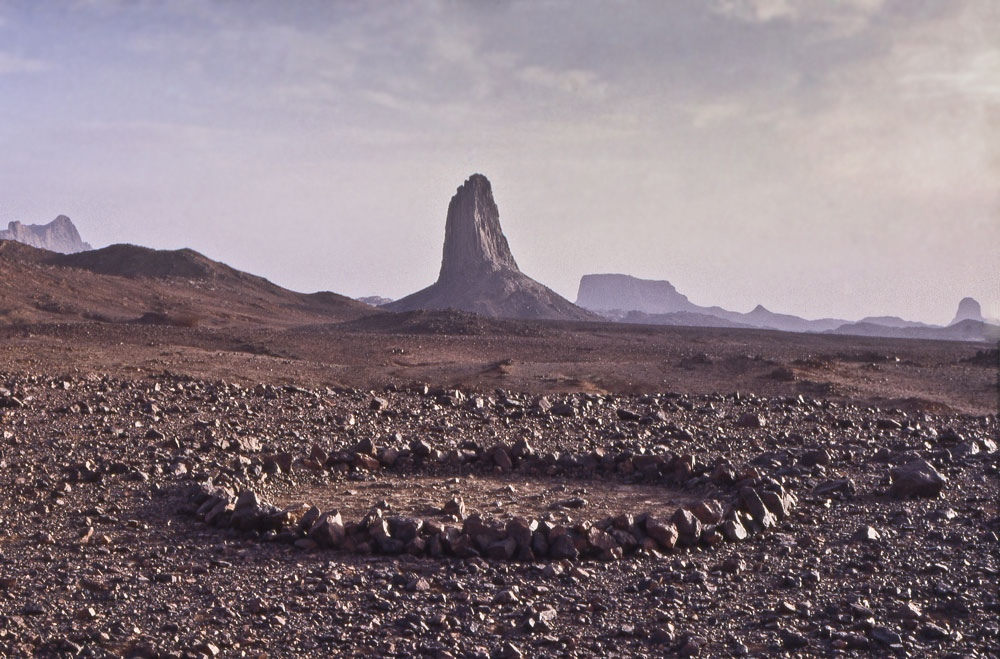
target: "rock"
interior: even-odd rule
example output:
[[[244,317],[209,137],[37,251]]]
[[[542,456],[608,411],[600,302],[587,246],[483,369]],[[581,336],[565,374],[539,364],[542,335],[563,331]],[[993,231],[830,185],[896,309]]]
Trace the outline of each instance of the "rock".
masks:
[[[852,479],[837,479],[835,480],[828,480],[821,483],[813,489],[813,494],[817,496],[827,496],[835,494],[846,496],[854,496],[856,492],[856,485]]]
[[[891,496],[898,498],[923,497],[937,497],[948,480],[941,474],[926,460],[918,459],[890,469],[891,486],[889,492]]]
[[[586,534],[586,539],[589,545],[600,552],[608,551],[619,548],[618,544],[612,536],[596,527],[591,527]]]
[[[825,449],[817,449],[808,451],[801,456],[800,461],[803,466],[812,467],[819,465],[826,465],[830,464],[832,458],[829,452]]]
[[[748,533],[746,529],[739,521],[733,520],[726,520],[721,525],[721,532],[725,539],[734,542],[738,542],[744,540],[748,537]]]
[[[770,490],[763,490],[758,494],[765,505],[775,516],[779,520],[783,520],[789,515],[794,504],[794,499],[791,495],[783,491],[778,492]]]
[[[504,473],[511,471],[513,467],[512,461],[507,451],[504,447],[497,447],[493,453],[493,460],[500,468]]]
[[[445,514],[454,516],[460,519],[464,519],[466,516],[466,509],[463,500],[460,498],[454,498],[445,503],[443,510]]]
[[[809,641],[807,637],[795,630],[783,630],[781,633],[782,646],[788,649],[800,649],[809,646]]]
[[[425,578],[421,577],[407,582],[406,590],[412,592],[425,592],[430,590],[430,583]]]
[[[438,279],[433,285],[382,307],[392,311],[412,311],[422,309],[453,309],[495,317],[576,320],[596,320],[598,316],[580,308],[534,280],[521,273],[510,251],[508,243],[500,227],[499,214],[489,181],[482,174],[474,174],[460,187],[452,198],[448,209],[442,263]]]
[[[678,543],[685,546],[692,546],[698,543],[701,538],[703,525],[699,519],[693,515],[691,511],[685,508],[679,508],[672,517],[671,521],[676,528],[678,533]]]
[[[556,502],[549,507],[553,509],[578,509],[588,506],[588,501],[581,497],[574,497]]]
[[[14,240],[38,248],[65,254],[76,253],[93,249],[90,245],[82,240],[78,231],[69,218],[64,215],[60,215],[47,225],[25,225],[17,221],[9,222],[7,230],[0,230],[0,240]]]
[[[740,496],[745,510],[751,515],[752,519],[764,529],[769,529],[777,524],[777,519],[764,503],[757,492],[749,488],[745,488],[741,491]]]
[[[518,543],[513,537],[508,537],[494,542],[486,547],[485,553],[489,557],[496,560],[509,560],[513,558],[517,549]]]
[[[569,536],[565,535],[560,535],[549,539],[549,543],[548,554],[550,558],[558,560],[563,559],[575,560],[579,557],[579,552],[575,544]]]
[[[339,511],[331,511],[321,515],[313,525],[308,532],[308,536],[321,546],[334,548],[338,547],[343,543],[345,536],[345,529]]]
[[[741,428],[755,429],[764,427],[766,425],[766,421],[761,415],[753,413],[742,413],[738,419],[736,425]]]
[[[871,637],[875,640],[887,646],[896,646],[902,644],[902,639],[899,634],[883,626],[875,626],[870,632]]]
[[[639,414],[627,409],[623,408],[616,409],[616,414],[619,419],[623,421],[639,421],[643,416]]]
[[[672,550],[677,544],[679,533],[676,525],[658,520],[654,517],[650,516],[645,520],[645,528],[647,535],[654,539],[661,548],[665,550]]]
[[[881,536],[876,529],[870,526],[863,526],[856,531],[852,536],[852,540],[856,542],[877,542],[881,540]]]
[[[946,629],[936,624],[928,622],[921,625],[918,631],[919,634],[922,638],[934,641],[939,641],[948,638],[950,634]]]
[[[722,521],[724,512],[722,504],[714,499],[706,499],[701,501],[693,507],[691,509],[692,514],[700,520],[703,524],[710,525],[718,524]]]

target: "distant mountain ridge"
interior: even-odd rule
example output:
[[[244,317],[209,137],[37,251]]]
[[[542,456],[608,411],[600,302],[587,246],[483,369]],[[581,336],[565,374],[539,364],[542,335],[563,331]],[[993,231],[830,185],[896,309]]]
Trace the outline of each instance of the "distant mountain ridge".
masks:
[[[646,322],[652,324],[683,324],[693,320],[697,326],[732,327],[745,327],[800,332],[820,332],[835,329],[849,321],[834,319],[807,320],[793,315],[775,313],[760,305],[747,313],[730,311],[717,306],[707,307],[694,304],[666,280],[646,280],[622,274],[592,274],[581,277],[577,300],[578,305],[609,317],[629,322]]]
[[[56,219],[46,225],[26,225],[16,221],[9,222],[7,230],[0,230],[0,240],[12,240],[38,248],[60,253],[69,254],[91,250],[91,245],[83,241],[77,229],[70,219],[64,215],[59,215]]]
[[[971,298],[961,300],[955,320],[946,328],[889,316],[871,316],[856,322],[830,318],[811,320],[788,314],[775,313],[760,305],[746,313],[730,311],[717,306],[707,307],[696,305],[666,280],[645,280],[622,274],[588,274],[581,278],[576,304],[621,322],[647,324],[766,329],[783,331],[843,334],[897,338],[986,341],[1000,339],[1000,328],[985,321],[978,302]]]

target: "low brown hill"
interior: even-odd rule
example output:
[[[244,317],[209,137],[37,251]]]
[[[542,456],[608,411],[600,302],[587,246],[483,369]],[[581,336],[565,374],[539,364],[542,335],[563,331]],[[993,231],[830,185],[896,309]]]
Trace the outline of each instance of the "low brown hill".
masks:
[[[225,265],[211,260],[197,252],[189,249],[171,250],[159,250],[127,244],[118,244],[95,250],[63,255],[53,255],[47,262],[58,265],[86,270],[99,274],[129,277],[150,277],[154,278],[179,277],[194,279],[203,279],[237,275],[241,273]]]
[[[307,324],[340,322],[378,313],[374,308],[346,297],[328,292],[305,294],[284,289],[262,278],[236,270],[192,250],[161,251],[130,245],[119,245],[70,255],[58,254],[10,241],[0,241],[0,324],[95,321],[194,326],[225,327],[252,326],[285,327]]]

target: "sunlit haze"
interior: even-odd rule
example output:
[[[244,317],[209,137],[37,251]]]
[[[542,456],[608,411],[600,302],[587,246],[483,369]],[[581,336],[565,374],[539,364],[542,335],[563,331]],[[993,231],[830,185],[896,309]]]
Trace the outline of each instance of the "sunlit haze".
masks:
[[[12,220],[44,224],[65,213],[94,247],[123,241],[159,248],[188,247],[296,290],[401,297],[437,279],[448,200],[470,173],[481,172],[491,180],[504,231],[521,270],[573,300],[583,274],[613,272],[670,281],[695,303],[746,311],[757,305],[810,318],[891,315],[934,323],[950,322],[961,297],[978,298],[987,317],[1000,318],[1000,5],[996,0],[733,0],[670,2],[205,2],[201,0],[43,2],[0,0],[0,228]]]

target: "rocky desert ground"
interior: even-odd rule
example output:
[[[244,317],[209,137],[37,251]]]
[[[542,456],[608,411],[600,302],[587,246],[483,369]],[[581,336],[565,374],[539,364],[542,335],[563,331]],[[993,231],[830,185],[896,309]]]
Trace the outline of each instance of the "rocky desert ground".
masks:
[[[998,655],[997,351],[988,345],[714,330],[488,320],[454,312],[417,312],[314,327],[228,330],[125,323],[45,323],[0,327],[0,647],[4,656],[209,657],[388,656],[392,657],[917,656],[984,657]]]

